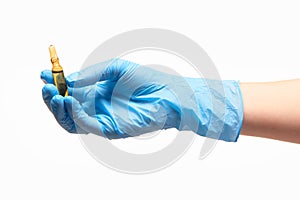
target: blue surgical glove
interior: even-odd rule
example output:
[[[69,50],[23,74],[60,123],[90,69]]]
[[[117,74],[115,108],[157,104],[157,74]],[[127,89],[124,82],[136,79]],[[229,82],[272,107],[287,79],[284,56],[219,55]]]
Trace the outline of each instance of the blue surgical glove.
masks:
[[[237,141],[242,124],[243,112],[242,97],[238,81],[229,81],[212,80],[200,78],[185,78],[180,76],[162,72],[149,67],[143,66],[129,61],[118,59],[113,59],[108,61],[96,64],[70,75],[66,77],[69,93],[69,97],[63,97],[59,95],[57,90],[53,83],[51,71],[46,70],[41,73],[41,78],[47,83],[42,90],[43,100],[53,114],[60,125],[69,132],[74,133],[92,133],[106,137],[110,139],[117,138],[124,138],[158,130],[171,128],[175,128],[179,130],[190,130],[202,136],[228,141]]]

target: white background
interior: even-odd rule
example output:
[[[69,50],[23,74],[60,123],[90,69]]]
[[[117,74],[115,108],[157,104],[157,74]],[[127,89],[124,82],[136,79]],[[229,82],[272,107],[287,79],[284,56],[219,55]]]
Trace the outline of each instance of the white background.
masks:
[[[299,57],[300,47],[300,6],[297,1],[232,1],[183,1],[179,3],[172,1],[112,1],[102,2],[53,1],[0,1],[0,61],[1,73],[0,86],[1,90],[0,107],[1,116],[0,165],[0,199],[77,199],[81,198],[96,199],[160,199],[252,199],[256,198],[279,199],[299,199],[300,157],[300,146],[296,144],[242,136],[237,143],[219,142],[213,152],[205,160],[198,160],[203,138],[197,137],[193,145],[179,161],[164,170],[153,174],[141,175],[130,175],[116,172],[98,163],[85,151],[77,135],[68,134],[57,123],[42,101],[41,92],[43,85],[39,78],[41,70],[50,67],[47,47],[51,44],[55,44],[66,74],[78,70],[91,51],[104,41],[117,34],[134,29],[151,27],[169,29],[184,34],[201,45],[213,60],[223,79],[234,79],[242,81],[266,81],[296,78],[300,78],[300,61]]]

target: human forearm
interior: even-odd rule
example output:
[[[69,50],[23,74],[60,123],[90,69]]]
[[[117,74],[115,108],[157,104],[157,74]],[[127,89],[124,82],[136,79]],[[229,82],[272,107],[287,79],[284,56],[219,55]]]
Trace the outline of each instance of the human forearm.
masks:
[[[296,143],[300,143],[300,79],[294,79],[296,80],[262,83],[241,83],[240,86],[242,91],[244,104],[244,118],[241,133],[243,135],[247,135],[268,138]]]

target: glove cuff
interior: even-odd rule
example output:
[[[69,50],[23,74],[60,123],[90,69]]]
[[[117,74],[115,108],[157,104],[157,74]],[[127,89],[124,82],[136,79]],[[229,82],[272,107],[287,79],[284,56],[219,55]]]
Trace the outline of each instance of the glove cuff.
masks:
[[[238,81],[228,80],[225,81],[217,80],[187,78],[186,80],[193,90],[193,95],[186,95],[187,101],[182,105],[181,121],[181,125],[179,126],[179,130],[191,130],[202,136],[232,142],[236,142],[239,136],[243,120],[243,104],[242,95]]]

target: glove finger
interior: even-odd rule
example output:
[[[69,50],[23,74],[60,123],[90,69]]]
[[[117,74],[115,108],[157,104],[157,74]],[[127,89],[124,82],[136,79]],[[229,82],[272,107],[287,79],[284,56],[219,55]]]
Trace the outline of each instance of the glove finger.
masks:
[[[47,84],[47,83],[52,84],[54,84],[53,76],[52,75],[52,71],[50,70],[45,70],[41,72],[40,77],[43,81],[43,82]]]
[[[91,85],[101,80],[103,75],[108,67],[109,66],[109,62],[101,62],[103,63],[98,63],[81,70],[81,71],[73,73],[66,77],[66,80],[69,86],[74,87],[82,87],[86,86]]]
[[[76,128],[76,133],[85,134],[89,133],[88,132],[79,127],[74,121],[73,116],[72,108],[73,102],[78,101],[71,96],[68,96],[64,98],[64,103],[65,109],[68,114],[68,115],[72,120],[74,122],[75,130]]]
[[[99,100],[105,100],[105,98],[109,97],[112,95],[113,87],[116,84],[110,81],[102,81],[93,85],[82,87],[74,87],[76,88],[70,87],[68,89],[69,95],[72,96],[81,103],[81,102],[85,102],[87,99],[92,100],[98,101]]]
[[[50,105],[52,112],[54,115],[58,123],[66,130],[71,133],[76,133],[76,130],[74,122],[71,118],[67,112],[65,108],[64,97],[63,97],[60,95],[55,95],[50,102]]]
[[[78,72],[76,72],[70,75],[66,78],[68,85],[72,87],[82,87],[94,84],[99,81],[110,80],[118,80],[118,78],[130,67],[134,67],[139,65],[132,62],[120,59],[112,59],[107,61],[99,63],[96,64],[88,67]]]
[[[97,118],[89,116],[84,110],[80,104],[76,99],[71,97],[67,97],[66,99],[65,97],[65,104],[68,114],[73,120],[77,129],[79,129],[89,133],[93,133],[102,136],[106,137],[105,136],[103,133],[103,124],[100,123]]]
[[[70,88],[68,88],[69,96],[70,96],[74,97],[77,101],[82,102],[86,101],[86,100],[91,98],[95,99],[95,94],[94,93],[96,85],[91,85],[89,86],[77,88],[68,87]],[[93,94],[94,96],[92,96]]]
[[[42,96],[45,103],[50,111],[51,111],[50,102],[52,98],[56,95],[58,95],[58,91],[56,87],[52,84],[47,84],[43,87],[42,92]]]

